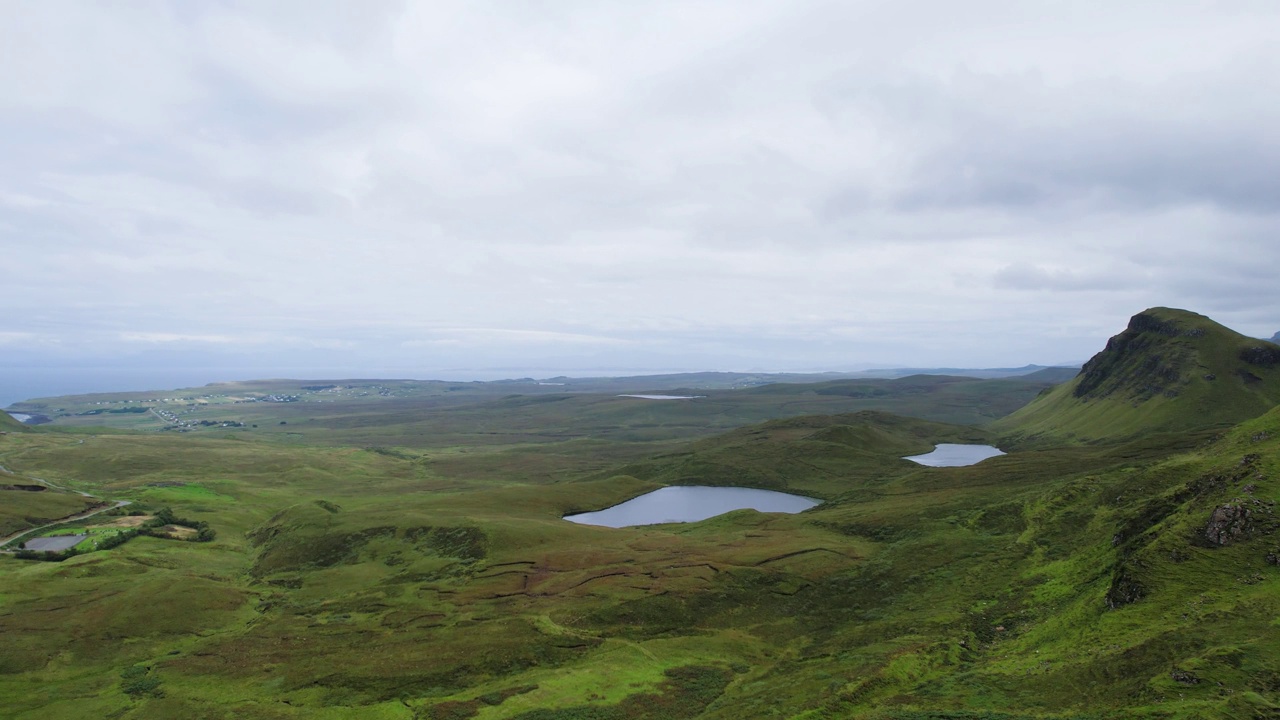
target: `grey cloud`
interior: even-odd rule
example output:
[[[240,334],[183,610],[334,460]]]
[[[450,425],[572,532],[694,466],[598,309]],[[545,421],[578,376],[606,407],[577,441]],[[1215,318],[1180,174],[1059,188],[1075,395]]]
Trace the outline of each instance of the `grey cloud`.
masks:
[[[1211,312],[1253,334],[1274,332],[1280,294],[1259,270],[1280,265],[1277,218],[1280,98],[1269,44],[1280,27],[1280,11],[1267,4],[1074,3],[1070,9],[1003,2],[710,2],[645,4],[382,3],[354,5],[303,2],[135,5],[113,14],[87,5],[27,4],[0,32],[0,242],[13,299],[0,332],[70,362],[78,357],[148,363],[158,343],[183,362],[207,352],[238,368],[268,356],[283,367],[450,367],[590,362],[619,367],[847,367],[861,363],[1004,365],[1087,356],[1136,310],[1160,303]],[[469,327],[493,341],[429,345],[448,327]],[[553,341],[571,335],[606,339],[598,347]],[[263,348],[259,337],[281,337],[280,348]]]
[[[1051,270],[1031,265],[1019,264],[1002,267],[993,275],[993,286],[1002,289],[1059,292],[1112,291],[1132,292],[1144,279],[1137,273],[1127,274],[1115,272],[1103,272],[1093,271],[1083,272],[1067,269]]]
[[[873,92],[871,101],[883,108],[882,124],[920,133],[934,146],[916,165],[910,182],[896,201],[906,210],[923,210],[933,206],[973,204],[1052,211],[1056,207],[1092,206],[1104,209],[1204,202],[1250,212],[1280,211],[1280,181],[1272,170],[1279,160],[1272,130],[1280,120],[1280,103],[1248,102],[1245,116],[1215,84],[1236,85],[1235,97],[1248,98],[1257,92],[1275,97],[1275,69],[1263,66],[1246,80],[1231,76],[1235,68],[1223,68],[1218,76],[1167,89],[1100,80],[1063,88],[1047,88],[1038,77],[991,78],[968,76],[949,84],[923,81]]]

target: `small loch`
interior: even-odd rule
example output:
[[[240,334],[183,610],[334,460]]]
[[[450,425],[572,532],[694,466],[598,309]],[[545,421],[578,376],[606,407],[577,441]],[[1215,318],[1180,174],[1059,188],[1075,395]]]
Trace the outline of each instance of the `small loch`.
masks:
[[[797,513],[820,504],[816,499],[780,492],[748,488],[696,486],[672,486],[657,490],[604,510],[565,516],[564,519],[575,523],[619,528],[662,523],[694,522],[739,509],[752,509],[763,512]]]
[[[78,535],[73,535],[42,537],[30,539],[25,542],[25,549],[34,551],[53,552],[60,552],[75,546],[88,537],[87,535],[80,534]]]
[[[993,457],[1006,454],[994,446],[986,445],[954,444],[938,444],[932,452],[923,455],[911,456],[903,458],[922,465],[934,467],[956,467],[972,465]]]

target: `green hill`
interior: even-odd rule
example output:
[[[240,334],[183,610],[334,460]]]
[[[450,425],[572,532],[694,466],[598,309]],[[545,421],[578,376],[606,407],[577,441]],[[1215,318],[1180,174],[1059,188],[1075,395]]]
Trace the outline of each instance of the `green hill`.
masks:
[[[1089,441],[1124,438],[1155,431],[1179,431],[1228,426],[1258,416],[1280,403],[1280,346],[1241,335],[1201,315],[1178,309],[1154,308],[1135,315],[1123,332],[1111,338],[1103,351],[1093,357],[1073,380],[1046,392],[1024,408],[991,424],[991,429],[1013,440]]]
[[[908,455],[929,453],[938,442],[985,444],[992,438],[984,431],[974,427],[939,423],[874,411],[849,414],[807,416],[771,421],[738,429],[723,435],[698,441],[676,451],[620,468],[617,473],[645,480],[673,484],[744,486],[791,491],[827,498],[921,467],[902,458]]]
[[[1015,394],[977,380],[925,377],[697,393],[708,397],[671,403],[583,394],[503,395],[464,403],[441,390],[434,425],[409,422],[427,403],[419,399],[233,404],[226,411],[292,412],[279,434],[47,428],[0,437],[12,517],[31,524],[32,502],[53,493],[20,488],[32,476],[207,523],[218,532],[209,543],[149,537],[56,562],[0,558],[0,707],[13,719],[117,718],[597,720],[778,718],[901,720],[1225,720],[1280,717],[1280,408],[1271,403],[1278,349],[1179,310],[1144,312],[1063,389],[1048,389],[1029,409],[1042,441],[968,467],[924,467],[902,459],[942,442],[991,442],[989,429],[867,411],[793,417],[797,412],[891,399],[936,419],[960,408],[969,417],[1013,401]],[[700,522],[613,529],[565,522],[562,515],[612,505],[665,485],[693,482],[779,488],[823,498],[823,504],[795,515],[739,510]],[[1130,427],[1086,444],[1082,431],[1105,421]],[[1224,418],[1252,413],[1224,430]]]
[[[27,430],[26,426],[15,419],[6,412],[0,410],[0,431],[16,431],[21,432]]]

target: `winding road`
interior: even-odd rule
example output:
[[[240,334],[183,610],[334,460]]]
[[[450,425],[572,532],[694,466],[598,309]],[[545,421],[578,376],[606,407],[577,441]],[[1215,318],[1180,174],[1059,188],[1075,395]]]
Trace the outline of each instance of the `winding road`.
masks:
[[[14,552],[4,547],[11,542],[25,535],[64,523],[84,519],[111,510],[131,504],[131,501],[123,500],[88,511],[81,512],[61,518],[41,526],[26,529],[0,538],[0,552]],[[83,497],[102,500],[102,498],[82,491],[78,491],[55,484],[45,479],[30,475],[23,474],[22,477],[37,481],[52,489],[56,489],[77,494]],[[11,470],[0,464],[0,472],[11,475],[18,475]]]

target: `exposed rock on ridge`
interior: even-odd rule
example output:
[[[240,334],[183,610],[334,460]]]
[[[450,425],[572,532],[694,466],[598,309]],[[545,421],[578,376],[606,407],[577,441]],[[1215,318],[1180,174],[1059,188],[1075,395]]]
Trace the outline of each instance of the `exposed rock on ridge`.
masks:
[[[1180,431],[1230,425],[1260,415],[1280,403],[1280,346],[1240,334],[1196,313],[1170,308],[1151,308],[1133,316],[1123,331],[1109,339],[1104,349],[1089,360],[1074,379],[1044,394],[1025,407],[991,425],[997,432],[1008,433],[1007,441],[1047,439],[1088,441],[1131,437],[1151,431]]]
[[[1163,338],[1200,337],[1206,333],[1202,328],[1184,328],[1176,320],[1162,320],[1147,311],[1132,317],[1125,331],[1109,339],[1105,348],[1084,365],[1073,393],[1077,398],[1088,399],[1107,397],[1119,394],[1129,399],[1141,402],[1157,395],[1176,396],[1191,354],[1191,349],[1165,342]]]

